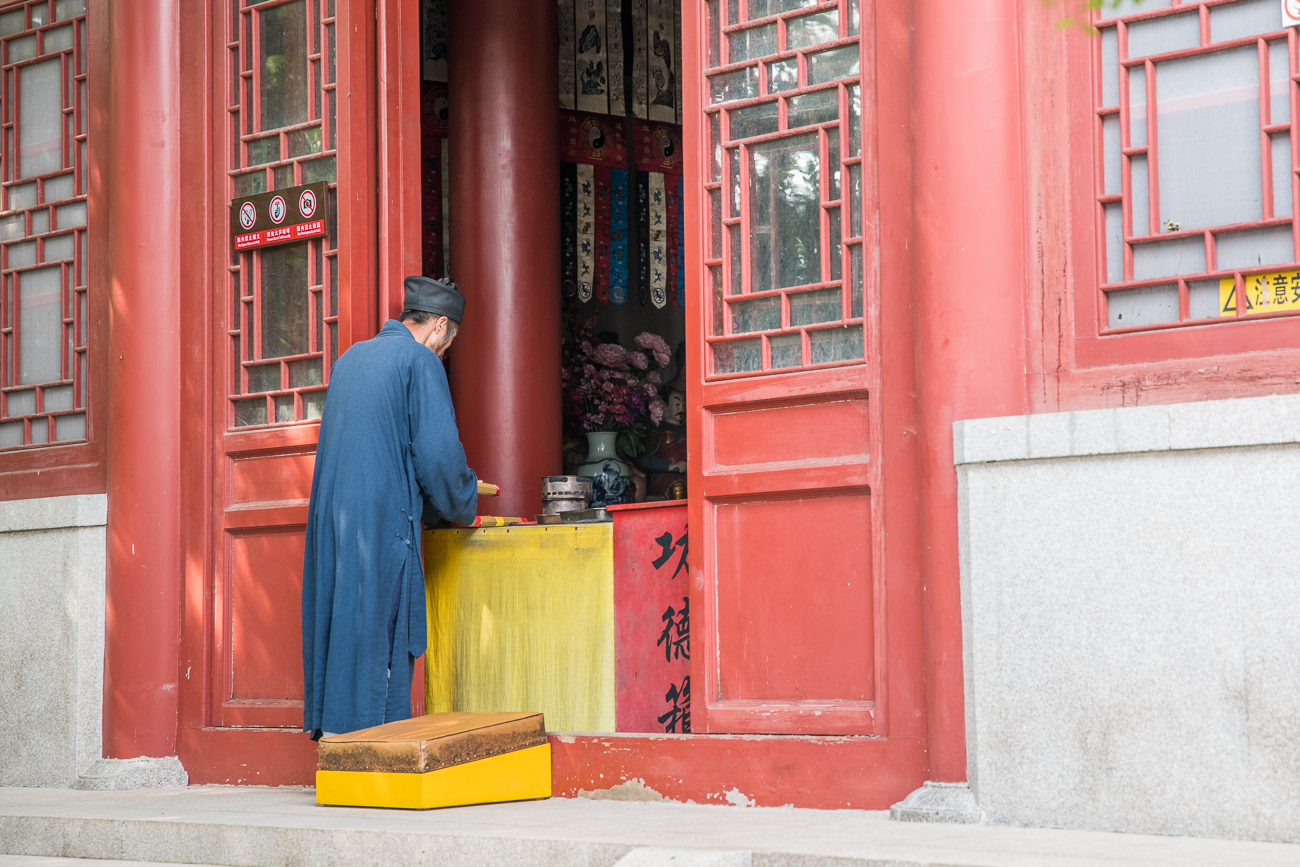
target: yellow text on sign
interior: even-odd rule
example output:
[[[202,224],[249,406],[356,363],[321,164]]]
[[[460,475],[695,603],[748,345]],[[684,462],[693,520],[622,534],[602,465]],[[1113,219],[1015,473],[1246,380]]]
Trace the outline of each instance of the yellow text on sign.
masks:
[[[1300,310],[1300,271],[1286,271],[1273,273],[1245,276],[1243,280],[1246,307],[1242,314],[1267,313]],[[1234,279],[1228,276],[1220,280],[1220,292],[1219,317],[1238,316]]]

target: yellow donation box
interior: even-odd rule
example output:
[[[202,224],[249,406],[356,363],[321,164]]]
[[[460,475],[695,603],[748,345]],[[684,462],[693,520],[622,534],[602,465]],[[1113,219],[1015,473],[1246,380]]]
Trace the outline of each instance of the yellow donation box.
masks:
[[[550,750],[541,714],[497,713],[445,713],[428,715],[322,739],[319,743],[319,768],[316,781],[317,803],[327,805],[421,809],[546,798],[551,796]]]
[[[615,678],[612,523],[590,524],[435,530],[425,533],[425,561],[429,632],[426,659],[426,706],[431,712],[539,709],[553,731],[610,732],[615,730],[614,682]]]

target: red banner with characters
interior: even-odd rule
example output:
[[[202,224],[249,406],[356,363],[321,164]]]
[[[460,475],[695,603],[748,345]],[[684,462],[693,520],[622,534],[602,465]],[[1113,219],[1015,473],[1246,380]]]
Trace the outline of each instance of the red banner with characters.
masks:
[[[614,522],[615,693],[615,729],[620,732],[655,733],[690,733],[690,615],[686,501],[674,501],[610,506]]]

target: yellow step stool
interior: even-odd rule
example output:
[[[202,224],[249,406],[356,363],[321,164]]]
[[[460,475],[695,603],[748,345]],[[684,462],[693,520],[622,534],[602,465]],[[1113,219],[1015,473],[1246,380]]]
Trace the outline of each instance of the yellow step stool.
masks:
[[[546,798],[551,796],[551,756],[541,713],[451,713],[436,713],[319,740],[319,769],[316,776],[317,803],[327,805],[421,809]]]

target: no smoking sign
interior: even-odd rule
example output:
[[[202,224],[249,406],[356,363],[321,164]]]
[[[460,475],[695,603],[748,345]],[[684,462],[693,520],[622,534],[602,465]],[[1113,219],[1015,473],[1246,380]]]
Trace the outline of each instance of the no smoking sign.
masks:
[[[237,250],[252,249],[305,240],[325,236],[327,229],[327,221],[322,209],[327,193],[327,183],[320,182],[233,199],[231,203],[232,240]]]

